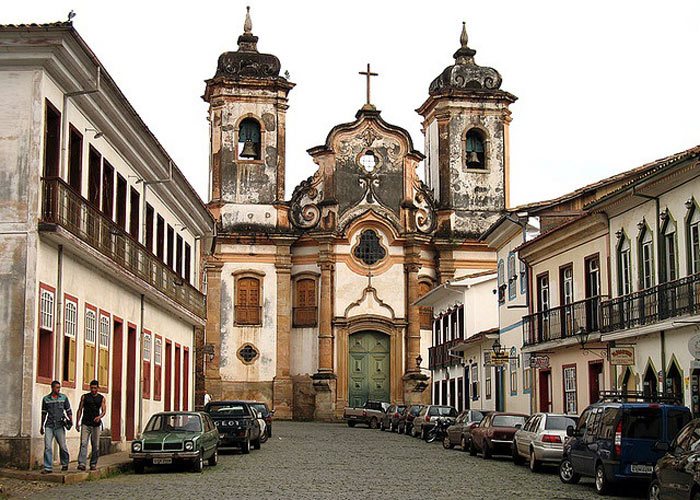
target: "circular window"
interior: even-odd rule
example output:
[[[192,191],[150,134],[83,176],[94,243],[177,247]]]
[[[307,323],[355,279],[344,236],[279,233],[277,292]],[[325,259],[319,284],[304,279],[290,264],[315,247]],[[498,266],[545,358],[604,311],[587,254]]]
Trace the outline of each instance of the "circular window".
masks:
[[[248,364],[252,363],[259,357],[259,353],[257,349],[251,344],[246,344],[240,348],[237,354],[239,358],[243,363]]]
[[[380,239],[376,232],[372,229],[367,229],[361,232],[358,244],[355,248],[353,253],[355,257],[367,265],[371,266],[385,258],[387,253],[385,249],[380,243]]]
[[[371,150],[368,150],[360,157],[359,162],[364,169],[367,173],[372,173],[376,169],[377,163],[377,158]]]

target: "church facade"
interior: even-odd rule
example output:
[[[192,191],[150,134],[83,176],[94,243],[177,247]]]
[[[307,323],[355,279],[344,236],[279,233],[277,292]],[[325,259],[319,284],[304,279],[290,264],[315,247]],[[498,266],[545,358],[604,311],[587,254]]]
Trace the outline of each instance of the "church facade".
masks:
[[[206,389],[213,399],[245,398],[267,401],[279,418],[335,420],[347,405],[362,405],[367,399],[409,403],[430,401],[427,360],[432,337],[432,312],[414,303],[438,283],[496,268],[495,252],[478,239],[508,206],[508,148],[509,106],[517,97],[500,89],[501,78],[496,70],[476,65],[464,27],[454,62],[430,83],[427,98],[417,111],[423,117],[424,153],[416,149],[406,129],[387,123],[369,99],[351,121],[333,127],[322,144],[307,150],[318,168],[314,175],[295,187],[291,199],[285,199],[285,117],[294,84],[280,74],[280,62],[274,55],[259,53],[249,14],[236,50],[220,55],[215,76],[206,82],[204,98],[209,105],[211,140],[209,208],[217,224],[213,253],[203,263],[207,290],[207,323],[199,371]],[[417,174],[423,163],[425,183]]]

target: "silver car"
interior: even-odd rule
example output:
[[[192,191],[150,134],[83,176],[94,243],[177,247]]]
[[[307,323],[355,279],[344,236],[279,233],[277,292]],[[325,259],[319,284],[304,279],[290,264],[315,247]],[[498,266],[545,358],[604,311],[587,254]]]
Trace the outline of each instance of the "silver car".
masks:
[[[566,430],[568,426],[576,427],[577,417],[568,415],[547,413],[535,413],[527,420],[522,428],[515,433],[513,444],[513,459],[516,464],[521,463],[527,458],[531,472],[537,471],[542,463],[559,463],[562,458],[564,441],[566,440]]]

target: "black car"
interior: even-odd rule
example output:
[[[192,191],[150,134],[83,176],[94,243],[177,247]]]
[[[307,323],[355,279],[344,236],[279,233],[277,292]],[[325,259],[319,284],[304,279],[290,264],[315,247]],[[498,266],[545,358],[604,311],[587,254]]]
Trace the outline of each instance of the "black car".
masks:
[[[398,429],[398,424],[401,417],[402,412],[406,409],[406,405],[398,404],[393,404],[387,409],[385,414],[383,418],[380,423],[380,430],[387,430],[390,432],[396,432]]]
[[[254,401],[249,404],[257,410],[265,421],[266,425],[266,430],[267,438],[272,437],[272,418],[274,414],[274,410],[270,410],[266,403],[262,402]]]
[[[664,499],[668,498],[698,500],[700,495],[700,419],[694,419],[681,430],[676,438],[671,444],[668,451],[656,464],[649,489],[649,499]]]
[[[249,453],[251,448],[260,449],[261,445],[261,428],[258,420],[259,412],[247,402],[241,401],[212,401],[205,406],[205,412],[210,415],[219,432],[219,449],[238,448],[245,454]]]

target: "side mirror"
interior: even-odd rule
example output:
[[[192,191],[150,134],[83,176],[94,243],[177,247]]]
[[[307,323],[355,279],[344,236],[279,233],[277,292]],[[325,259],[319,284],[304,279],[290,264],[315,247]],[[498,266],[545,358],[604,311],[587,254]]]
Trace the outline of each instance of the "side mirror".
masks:
[[[665,453],[669,451],[670,447],[669,443],[660,441],[657,441],[654,446],[654,450],[659,452],[663,452]]]
[[[523,426],[523,425],[519,423],[515,425],[515,429],[520,430]]]
[[[566,434],[568,437],[572,437],[575,436],[575,431],[574,426],[570,425],[566,427]]]

